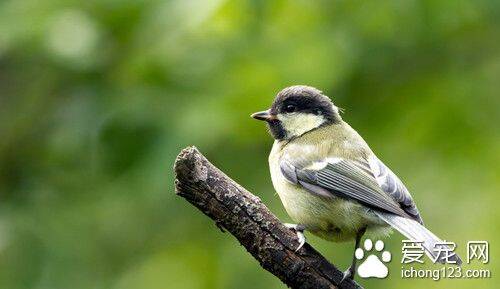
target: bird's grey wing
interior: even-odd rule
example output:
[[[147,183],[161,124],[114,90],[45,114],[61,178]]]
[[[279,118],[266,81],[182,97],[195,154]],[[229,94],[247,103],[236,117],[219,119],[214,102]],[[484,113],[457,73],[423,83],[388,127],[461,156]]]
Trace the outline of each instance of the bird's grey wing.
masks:
[[[373,174],[368,164],[361,162],[338,158],[329,158],[305,168],[298,168],[285,160],[281,160],[280,165],[281,171],[287,180],[291,182],[302,186],[312,193],[325,197],[332,196],[341,197],[354,200],[366,206],[374,209],[392,213],[404,217],[411,218],[390,195],[385,192],[378,183]]]
[[[423,225],[423,221],[419,213],[418,209],[409,192],[402,182],[384,163],[374,156],[370,156],[365,163],[363,161],[363,165],[368,168],[375,178],[377,182],[384,192],[388,193],[396,202],[398,202],[402,209],[416,221]]]
[[[376,158],[367,160],[355,161],[336,158],[330,158],[303,168],[297,168],[285,160],[280,163],[281,171],[287,180],[303,187],[312,193],[325,197],[335,196],[353,199],[373,209],[376,215],[411,240],[420,242],[431,259],[441,263],[445,262],[436,250],[436,247],[450,247],[422,225],[422,222],[415,205],[407,190],[398,178],[384,165]],[[448,259],[458,265],[463,262],[456,253]]]

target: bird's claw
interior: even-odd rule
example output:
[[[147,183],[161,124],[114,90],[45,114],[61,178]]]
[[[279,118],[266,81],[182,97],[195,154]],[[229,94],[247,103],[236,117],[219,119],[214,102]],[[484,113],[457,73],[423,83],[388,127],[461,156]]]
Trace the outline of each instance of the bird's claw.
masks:
[[[304,233],[305,228],[304,226],[299,224],[295,224],[285,223],[284,225],[288,228],[295,231],[299,242],[299,246],[296,248],[295,252],[299,251],[303,246],[305,244],[306,240]]]
[[[296,252],[300,250],[303,246],[305,244],[306,240],[304,233],[300,231],[297,231],[297,236],[299,240],[299,245],[295,251]]]
[[[352,281],[353,277],[353,272],[352,268],[348,268],[347,270],[343,272],[343,276],[340,283],[341,283],[345,280],[347,279],[351,279]]]

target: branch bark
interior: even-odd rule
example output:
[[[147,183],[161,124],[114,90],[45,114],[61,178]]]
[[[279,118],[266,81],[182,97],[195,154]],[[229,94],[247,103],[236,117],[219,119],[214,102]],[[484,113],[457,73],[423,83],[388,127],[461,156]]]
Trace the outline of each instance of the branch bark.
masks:
[[[343,273],[330,263],[320,254],[306,243],[298,252],[294,252],[299,243],[295,233],[285,227],[268,209],[259,198],[249,192],[227,176],[212,164],[194,147],[188,147],[181,151],[175,162],[174,168],[176,176],[175,185],[177,194],[183,197],[209,217],[213,219],[218,227],[229,232],[234,235],[253,257],[258,260],[262,267],[276,276],[287,285],[292,288],[361,288],[356,282],[349,280],[340,283]]]

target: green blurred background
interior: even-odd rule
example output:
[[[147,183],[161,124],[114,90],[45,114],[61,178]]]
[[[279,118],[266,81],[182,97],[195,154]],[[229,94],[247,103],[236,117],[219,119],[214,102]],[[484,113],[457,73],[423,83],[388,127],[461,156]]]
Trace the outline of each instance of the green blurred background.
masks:
[[[494,279],[500,272],[498,249],[500,243],[499,176],[500,148],[499,119],[500,99],[500,4],[496,1],[451,0],[445,1],[149,1],[113,0],[69,1],[3,0],[0,9],[0,288],[74,289],[191,288],[284,288],[280,281],[260,267],[230,234],[222,234],[210,220],[174,193],[172,165],[179,150],[188,145],[196,145],[210,160],[259,197],[284,221],[290,221],[272,187],[266,160],[272,143],[263,124],[250,119],[250,113],[267,108],[280,88],[294,84],[309,84],[321,89],[346,111],[343,118],[359,131],[380,157],[405,181],[417,202],[428,227],[438,235],[458,243],[458,252],[465,258],[467,240],[489,240],[491,264],[477,267],[490,269],[494,278],[479,280],[401,280],[401,235],[394,233],[386,245],[393,253],[388,280],[360,280],[367,288],[499,288]],[[333,244],[308,235],[308,241],[343,269],[349,265],[353,243]]]

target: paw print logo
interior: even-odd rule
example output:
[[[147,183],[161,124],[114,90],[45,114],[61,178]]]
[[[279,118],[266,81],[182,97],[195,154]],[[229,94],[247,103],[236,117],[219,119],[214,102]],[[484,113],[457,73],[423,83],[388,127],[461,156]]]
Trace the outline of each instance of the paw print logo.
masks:
[[[365,258],[363,262],[358,268],[357,272],[360,277],[365,278],[383,278],[387,277],[388,273],[388,269],[384,263],[388,263],[391,259],[391,253],[387,251],[382,251],[384,248],[384,244],[382,240],[376,241],[375,246],[376,254],[369,254],[373,248],[373,244],[370,239],[366,239],[364,243],[364,251],[361,247],[356,249],[355,254],[356,259],[361,260]],[[381,259],[376,255],[381,254]],[[368,256],[365,255],[368,254]]]

